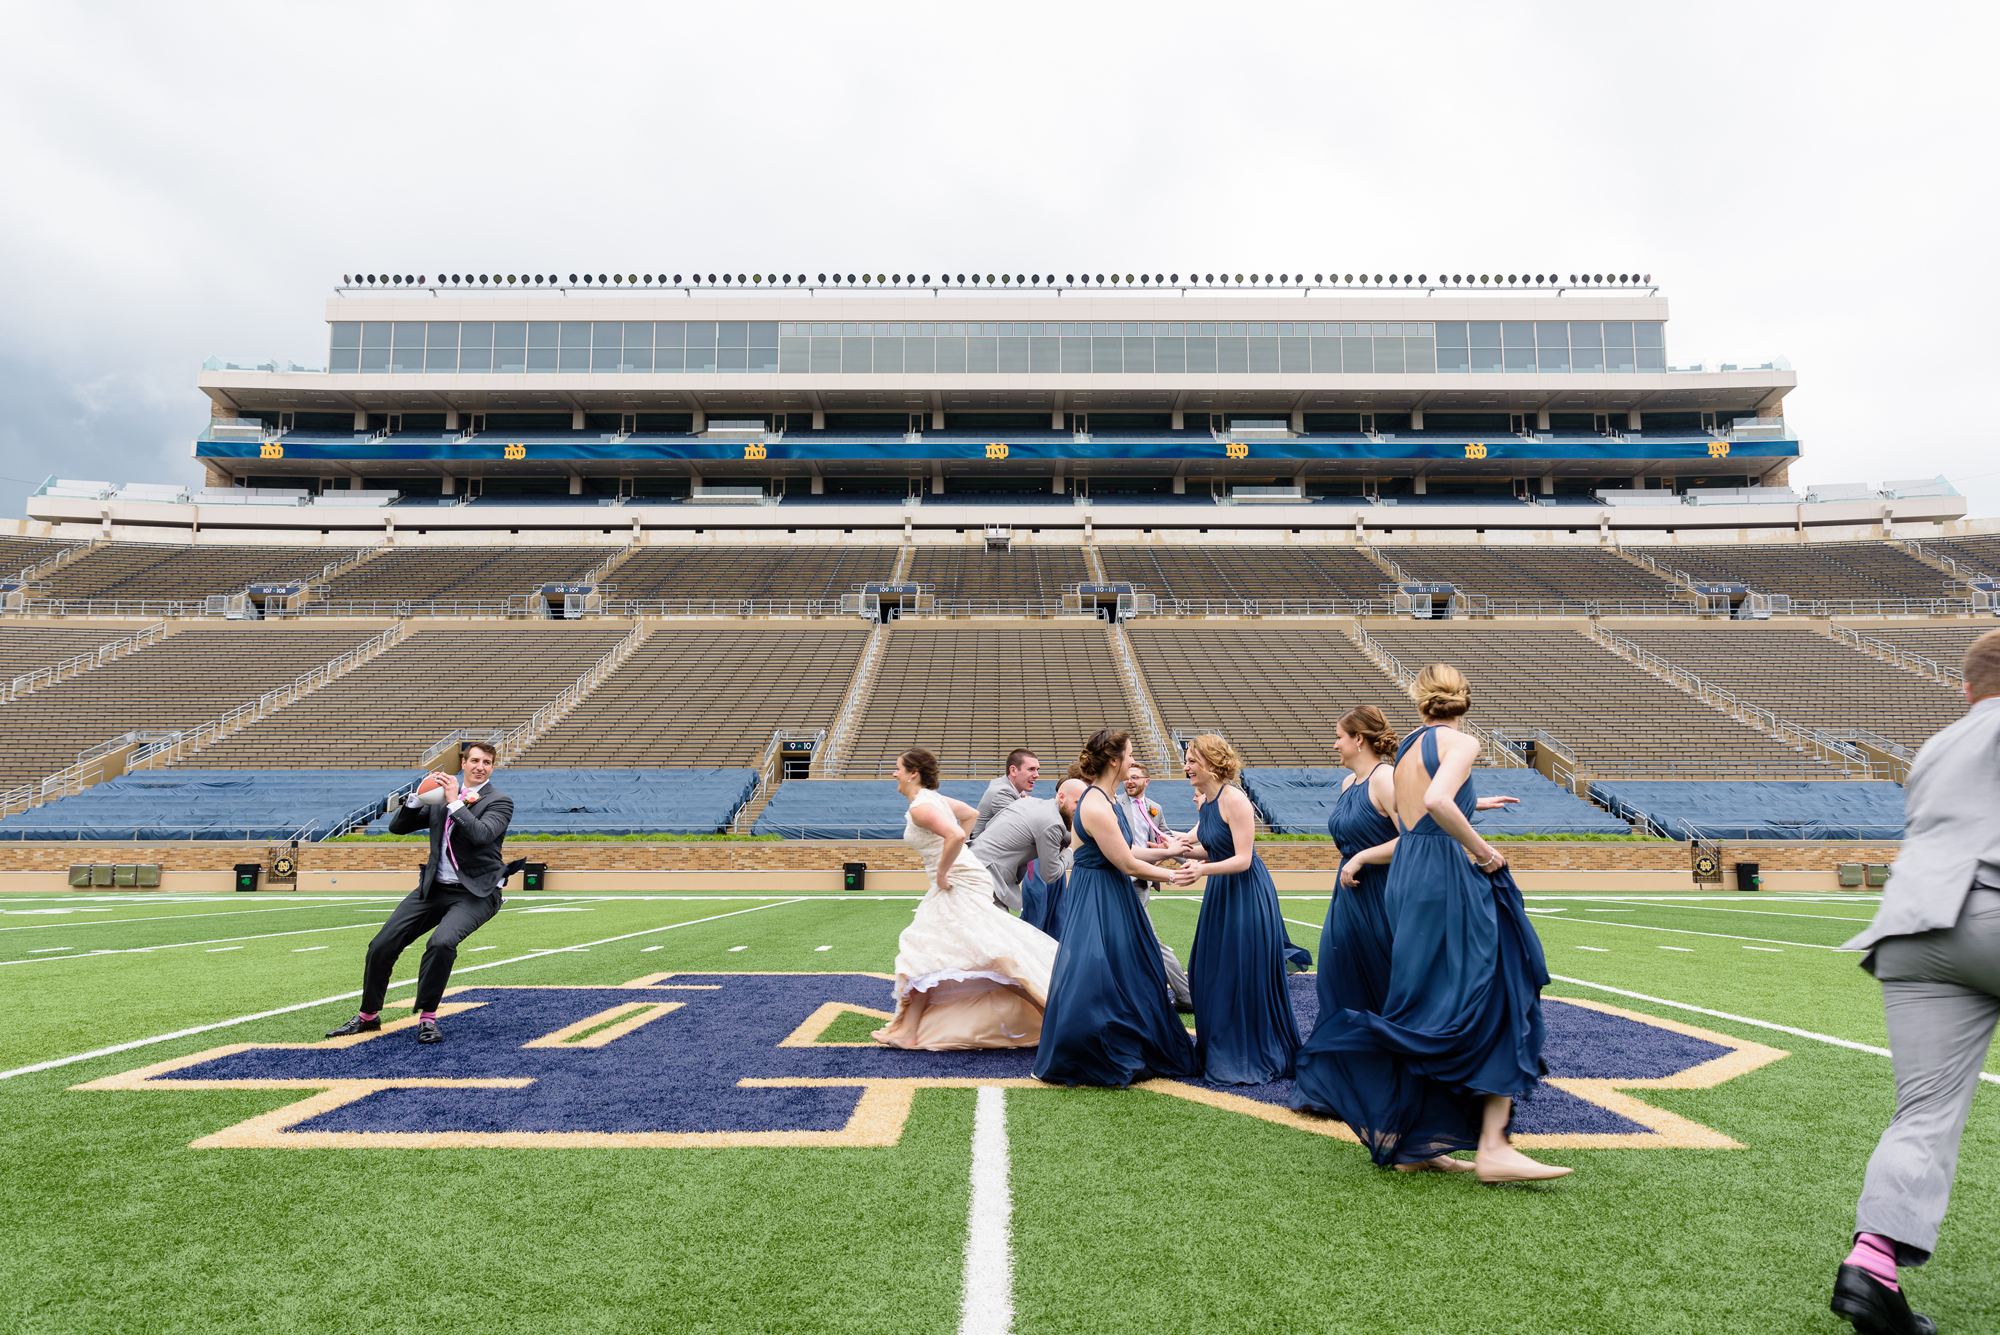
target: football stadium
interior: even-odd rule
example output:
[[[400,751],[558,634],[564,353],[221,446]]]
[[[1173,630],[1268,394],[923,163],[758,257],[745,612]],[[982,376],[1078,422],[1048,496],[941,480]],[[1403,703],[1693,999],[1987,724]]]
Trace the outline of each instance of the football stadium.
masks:
[[[1803,487],[1785,405],[1814,369],[1681,360],[1665,285],[1646,273],[342,273],[313,365],[205,363],[195,483],[49,477],[0,533],[0,942],[8,1326],[24,1330],[849,1331],[1841,1331],[1826,1296],[1869,1156],[1897,1104],[1880,988],[1841,947],[1870,924],[1906,838],[1904,791],[1920,747],[1967,715],[1967,649],[2000,623],[2000,528],[1907,450],[1884,451],[1893,476]],[[1338,842],[1357,706],[1435,747],[1434,663],[1462,672],[1471,787],[1515,800],[1464,816],[1510,872],[1527,936],[1544,957],[1542,1074],[1512,1104],[1513,1145],[1572,1174],[1540,1182],[1378,1169],[1353,1120],[1306,1105],[1303,1073],[1236,1079],[1152,1064],[1127,1083],[1052,1077],[1052,1041],[904,1047],[875,1037],[909,1005],[897,967],[935,898],[936,843],[991,797],[1054,799],[1108,731],[1131,739],[1115,780],[1175,868],[1133,918],[1195,983],[1170,1038],[1213,1055],[1238,1021],[1213,989],[1227,916],[1215,830],[1253,833],[1285,940],[1256,947],[1295,1046],[1337,1005],[1345,846]],[[2000,1057],[1983,1056],[1945,1235],[1919,1291],[1941,1330],[1999,1330]],[[445,947],[363,956],[415,883],[462,892],[452,833],[505,794],[505,898]],[[1045,851],[1005,928],[1059,945],[1051,999],[1084,964],[1080,909],[1057,934]],[[1073,906],[1093,838],[1089,791],[1063,818]]]

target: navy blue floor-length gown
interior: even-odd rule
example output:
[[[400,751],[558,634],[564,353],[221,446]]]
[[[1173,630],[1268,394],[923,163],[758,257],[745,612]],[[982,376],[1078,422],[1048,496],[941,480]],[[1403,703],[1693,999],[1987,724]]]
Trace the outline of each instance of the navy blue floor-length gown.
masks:
[[[1080,805],[1074,824],[1076,851],[1060,900],[1060,947],[1054,966],[1033,1075],[1038,1079],[1059,1084],[1119,1087],[1154,1077],[1186,1077],[1198,1071],[1193,1043],[1174,1009],[1156,937],[1129,878],[1109,862],[1084,826]],[[1084,792],[1083,802],[1108,800],[1095,785]],[[1121,833],[1130,838],[1122,813],[1111,807]]]
[[[1378,1164],[1419,1162],[1448,1151],[1477,1148],[1484,1095],[1524,1096],[1545,1072],[1539,992],[1549,982],[1543,952],[1510,872],[1481,873],[1451,836],[1428,815],[1401,835],[1385,886],[1393,927],[1389,982],[1379,1013],[1351,1006],[1322,1015],[1303,1057],[1316,1095],[1358,1135]],[[1423,767],[1434,775],[1439,756],[1433,724],[1405,739],[1396,759],[1418,744]],[[1475,808],[1476,793],[1469,777],[1454,799],[1469,821]]]
[[[1274,883],[1262,859],[1252,851],[1250,866],[1241,872],[1209,876],[1204,887],[1189,968],[1189,984],[1196,1016],[1196,1048],[1205,1078],[1223,1084],[1263,1084],[1292,1077],[1300,1039],[1285,980],[1288,942]],[[1210,862],[1235,856],[1234,841],[1217,799],[1202,804],[1195,834]]]
[[[1342,1010],[1380,1011],[1389,990],[1393,923],[1386,898],[1389,864],[1370,864],[1358,868],[1358,886],[1337,885],[1328,909],[1320,940],[1316,990],[1320,1022]],[[1397,838],[1396,823],[1376,809],[1369,797],[1369,776],[1351,782],[1339,795],[1327,824],[1344,863],[1355,855]],[[1311,1037],[1300,1050],[1290,1107],[1338,1116],[1334,1089],[1326,1083],[1324,1064],[1315,1062]],[[1385,1081],[1397,1078],[1393,1057],[1345,1053],[1339,1059],[1351,1065],[1371,1061],[1378,1068],[1373,1078]]]

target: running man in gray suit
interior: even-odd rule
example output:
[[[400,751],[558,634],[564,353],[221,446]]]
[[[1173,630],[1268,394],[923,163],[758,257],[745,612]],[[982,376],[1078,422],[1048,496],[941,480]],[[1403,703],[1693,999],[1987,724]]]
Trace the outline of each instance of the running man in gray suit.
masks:
[[[1843,948],[1868,951],[1861,964],[1881,983],[1896,1083],[1897,1109],[1867,1166],[1852,1250],[1838,1271],[1831,1309],[1861,1330],[1901,1335],[1934,1331],[1931,1320],[1912,1311],[1899,1287],[1897,1265],[1919,1266],[1931,1256],[1948,1203],[1962,1133],[2000,1013],[2000,629],[1977,639],[1962,661],[1968,715],[1925,742],[1906,780],[1906,830],[1900,854],[1872,925]]]
[[[970,838],[976,841],[994,819],[1018,798],[1032,796],[1039,774],[1039,758],[1026,748],[1018,748],[1007,754],[1005,775],[991,781],[976,806],[977,816]]]
[[[1067,847],[1072,840],[1065,813],[1056,799],[1017,796],[986,824],[986,829],[975,837],[972,846],[994,881],[994,900],[1004,908],[1018,915],[1023,909],[1022,882],[1027,865],[1033,861],[1043,882],[1057,881],[1067,872]]]

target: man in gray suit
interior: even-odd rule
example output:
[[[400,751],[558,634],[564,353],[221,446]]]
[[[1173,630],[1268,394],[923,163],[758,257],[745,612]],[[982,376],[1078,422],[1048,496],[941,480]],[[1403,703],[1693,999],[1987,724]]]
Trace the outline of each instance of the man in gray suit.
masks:
[[[1860,1329],[1899,1335],[1936,1329],[1929,1319],[1911,1311],[1898,1283],[1897,1265],[1919,1266],[1931,1256],[1948,1203],[1961,1137],[2000,1012],[2000,629],[1979,637],[1962,661],[1968,715],[1925,742],[1906,780],[1906,831],[1900,852],[1873,923],[1843,948],[1868,952],[1861,963],[1882,985],[1897,1091],[1897,1109],[1867,1167],[1852,1250],[1838,1271],[1831,1309]]]
[[[995,883],[994,900],[1012,913],[1020,913],[1024,908],[1023,879],[1028,863],[1035,862],[1038,877],[1045,882],[1057,881],[1067,872],[1071,836],[1066,817],[1057,800],[1018,795],[991,819],[983,832],[975,835],[971,845]]]
[[[977,818],[970,837],[976,841],[991,821],[1017,798],[1032,796],[1039,774],[1039,758],[1026,748],[1017,748],[1007,755],[1005,775],[991,781],[977,805]]]

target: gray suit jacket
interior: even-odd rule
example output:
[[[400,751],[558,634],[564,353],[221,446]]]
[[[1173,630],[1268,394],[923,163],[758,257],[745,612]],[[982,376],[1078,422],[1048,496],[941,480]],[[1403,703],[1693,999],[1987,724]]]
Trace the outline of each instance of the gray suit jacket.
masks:
[[[1021,885],[1026,864],[1032,859],[1039,860],[1038,873],[1045,882],[1058,879],[1068,870],[1067,833],[1056,800],[1032,797],[1018,797],[993,818],[986,830],[972,841],[973,852],[988,869],[996,885],[996,897],[1009,909],[1018,913],[1023,905]]]
[[[983,833],[990,822],[1016,800],[1020,795],[1004,775],[991,781],[976,806],[977,818],[970,837],[975,841]]]
[[[1867,951],[1884,939],[1951,927],[1957,923],[1966,897],[1975,882],[2000,887],[2000,697],[1990,697],[1974,705],[1963,719],[1933,736],[1922,747],[1906,781],[1904,839],[1881,904],[1870,926],[1842,948]]]

